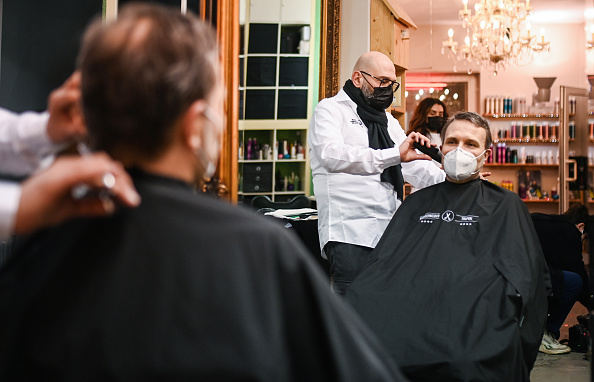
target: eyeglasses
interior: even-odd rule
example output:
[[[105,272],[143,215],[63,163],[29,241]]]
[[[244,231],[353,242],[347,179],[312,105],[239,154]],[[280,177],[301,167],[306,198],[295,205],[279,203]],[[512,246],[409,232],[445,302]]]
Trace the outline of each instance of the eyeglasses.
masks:
[[[359,71],[363,74],[367,75],[376,79],[380,83],[380,87],[386,87],[390,86],[392,87],[394,92],[398,90],[401,84],[397,82],[392,80],[386,79],[381,79],[363,71]],[[363,76],[368,83],[372,86],[367,79]]]

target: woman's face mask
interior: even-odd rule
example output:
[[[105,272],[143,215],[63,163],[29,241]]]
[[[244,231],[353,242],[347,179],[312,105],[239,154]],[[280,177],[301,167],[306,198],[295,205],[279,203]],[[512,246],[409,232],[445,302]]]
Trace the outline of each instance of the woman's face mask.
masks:
[[[427,125],[430,131],[438,133],[440,133],[442,129],[444,122],[445,117],[438,116],[434,116],[432,117],[428,117],[427,120]]]
[[[464,181],[477,174],[479,170],[477,163],[479,157],[483,156],[486,151],[485,149],[479,156],[477,156],[459,147],[447,153],[443,159],[443,164],[444,170],[449,177],[460,182]]]

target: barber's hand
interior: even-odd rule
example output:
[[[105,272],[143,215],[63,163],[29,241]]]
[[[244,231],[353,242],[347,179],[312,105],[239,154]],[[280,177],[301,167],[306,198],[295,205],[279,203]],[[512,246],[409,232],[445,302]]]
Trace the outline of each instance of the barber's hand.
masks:
[[[427,147],[431,147],[431,141],[425,136],[419,133],[415,132],[411,132],[405,140],[399,147],[400,153],[400,158],[402,163],[420,159],[427,160],[431,160],[431,156],[421,153],[417,153],[413,145],[415,141],[427,146]]]
[[[493,173],[489,172],[481,172],[479,175],[480,179],[485,180],[487,180],[487,177],[491,175]]]
[[[86,128],[80,107],[80,100],[81,96],[80,85],[80,72],[74,72],[60,87],[52,91],[48,99],[48,110],[50,115],[47,125],[47,132],[50,139],[55,143],[67,142],[79,139],[86,135]]]
[[[37,229],[53,225],[75,217],[109,215],[115,211],[116,203],[129,207],[137,206],[140,202],[140,197],[137,193],[129,176],[120,163],[112,160],[103,152],[82,157],[60,157],[47,169],[30,177],[22,185],[22,191],[14,229],[15,234],[29,233]],[[77,200],[72,193],[74,187],[84,185],[94,191],[101,191],[105,194],[99,198],[99,193]]]

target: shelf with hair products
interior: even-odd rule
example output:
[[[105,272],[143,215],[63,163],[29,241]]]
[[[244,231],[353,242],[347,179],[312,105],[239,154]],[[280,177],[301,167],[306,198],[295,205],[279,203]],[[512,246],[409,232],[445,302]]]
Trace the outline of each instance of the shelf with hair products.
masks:
[[[307,172],[308,165],[304,145],[306,134],[306,129],[294,129],[254,130],[248,129],[239,131],[238,174],[239,195],[244,203],[249,203],[255,195],[267,195],[274,201],[285,201],[296,195],[305,193],[305,181],[304,177]]]
[[[308,194],[310,186],[309,165],[307,155],[307,132],[313,103],[314,55],[310,53],[310,43],[315,35],[313,17],[315,0],[247,0],[240,3],[240,23],[241,41],[240,48],[239,115],[238,154],[238,202],[248,204],[255,195],[267,195],[274,201],[285,201],[298,194]]]
[[[579,164],[584,160],[576,157],[585,155],[588,159],[588,145],[594,141],[594,135],[588,123],[587,101],[585,90],[560,86],[561,94],[558,113],[526,113],[488,114],[484,115],[489,121],[493,138],[492,155],[485,167],[487,171],[491,171],[490,180],[517,193],[526,203],[531,212],[562,213],[567,209],[570,200],[579,199],[574,189],[579,187],[583,188],[584,179],[580,179],[581,185],[576,184],[577,172],[585,166]]]

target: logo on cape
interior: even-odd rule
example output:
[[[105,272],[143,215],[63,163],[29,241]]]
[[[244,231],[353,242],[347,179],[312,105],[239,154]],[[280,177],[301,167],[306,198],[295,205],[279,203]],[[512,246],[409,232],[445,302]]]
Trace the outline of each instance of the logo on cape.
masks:
[[[433,223],[434,220],[439,220],[441,215],[440,213],[436,213],[428,212],[419,218],[419,222],[424,223]]]
[[[470,215],[465,215],[467,216],[461,215],[456,215],[456,222],[463,226],[470,226],[474,224],[474,223],[478,223],[478,216]]]
[[[447,223],[453,222],[457,223],[461,226],[471,226],[478,223],[478,216],[472,215],[463,215],[457,214],[450,210],[447,210],[442,213],[434,212],[428,212],[418,218],[420,223],[431,224],[435,221],[442,220]]]
[[[453,211],[449,210],[446,210],[441,216],[442,220],[443,220],[446,222],[450,222],[454,220],[455,215]]]

